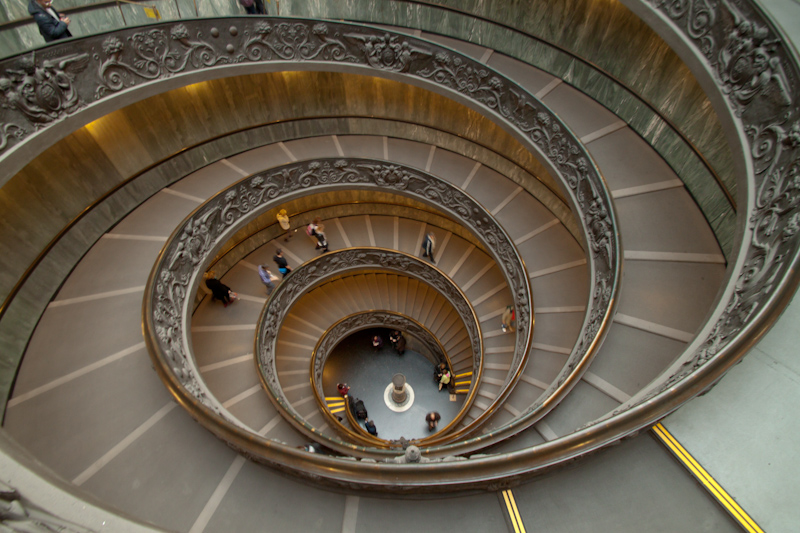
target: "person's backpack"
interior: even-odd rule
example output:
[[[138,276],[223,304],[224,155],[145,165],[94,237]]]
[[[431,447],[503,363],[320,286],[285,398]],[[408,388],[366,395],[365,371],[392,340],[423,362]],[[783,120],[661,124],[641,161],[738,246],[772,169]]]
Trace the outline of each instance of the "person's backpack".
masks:
[[[313,224],[309,224],[306,229],[306,231],[307,235],[311,237],[316,235],[316,226]]]

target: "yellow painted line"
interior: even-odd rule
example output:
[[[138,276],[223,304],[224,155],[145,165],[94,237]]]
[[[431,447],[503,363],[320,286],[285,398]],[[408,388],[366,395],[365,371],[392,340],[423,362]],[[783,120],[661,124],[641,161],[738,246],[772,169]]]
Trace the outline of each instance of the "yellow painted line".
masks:
[[[506,491],[502,491],[503,499],[510,517],[513,529],[515,533],[520,533],[518,526],[511,511],[509,499]]]
[[[745,530],[751,533],[765,533],[758,525],[714,479],[666,429],[660,422],[651,429],[658,437],[718,501]]]
[[[325,401],[333,401],[342,400],[342,398],[341,396],[337,396],[335,397],[325,397]]]
[[[462,381],[460,382],[455,382],[455,386],[462,385],[468,385],[472,382],[470,381]]]
[[[468,372],[464,373],[455,375],[456,378],[464,377],[466,376],[470,376],[474,373],[470,372]]]
[[[345,405],[343,401],[340,402],[329,402],[327,405],[330,407],[334,407],[341,406]]]
[[[502,493],[506,507],[514,529],[515,533],[526,533],[526,531],[517,507],[513,493],[509,490],[504,490]]]
[[[469,392],[469,390],[467,389],[456,389],[455,392],[457,394],[462,393],[460,394],[465,394]]]
[[[329,411],[333,414],[340,412],[342,412],[346,409],[343,407],[335,409]]]

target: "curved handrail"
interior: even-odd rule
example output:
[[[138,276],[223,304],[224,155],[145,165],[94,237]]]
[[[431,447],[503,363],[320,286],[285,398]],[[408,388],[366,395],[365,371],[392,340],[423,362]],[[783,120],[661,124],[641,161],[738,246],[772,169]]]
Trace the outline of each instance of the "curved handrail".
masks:
[[[246,132],[253,131],[279,123],[283,123],[287,121],[274,121],[246,127],[227,132],[186,147],[149,165],[118,184],[103,194],[86,207],[64,226],[46,245],[26,269],[0,304],[0,320],[4,316],[11,302],[34,271],[65,235],[90,213],[105,201],[112,197],[121,190],[146,174],[162,165],[166,164],[194,149],[200,149],[219,140]],[[344,118],[339,115],[326,115],[308,118],[294,119],[299,122]],[[514,165],[518,164],[497,153],[487,146],[476,141],[469,141],[475,145],[494,153],[499,157]],[[239,151],[225,153],[225,157],[230,157],[239,153]],[[400,119],[392,119],[393,122],[410,123]],[[253,147],[240,147],[243,152]],[[492,168],[488,163],[481,163],[485,167]],[[355,118],[367,118],[356,115]],[[446,133],[448,130],[436,130]],[[346,117],[353,118],[353,114]],[[432,126],[424,127],[433,129]],[[394,138],[390,134],[388,138]],[[212,161],[204,161],[208,163]]]
[[[503,22],[451,6],[441,4],[425,0],[393,0],[397,3],[416,4],[476,19],[498,27],[504,30],[533,40],[540,44],[550,47],[567,56],[571,59],[597,72],[614,83],[617,87],[640,102],[669,127],[690,149],[698,158],[702,165],[713,178],[719,187],[734,212],[737,210],[736,201],[718,173],[694,142],[667,116],[641,95],[633,90],[612,73],[596,63],[589,60],[556,43]],[[345,19],[367,24],[375,24],[372,20],[349,17]],[[566,83],[585,94],[586,92],[569,81],[561,79]],[[427,33],[438,33],[431,30],[423,30]],[[680,176],[680,169],[672,169]],[[641,133],[635,132],[647,142]],[[592,95],[586,94],[592,99]]]
[[[423,260],[402,252],[380,248],[347,248],[326,253],[311,260],[289,273],[273,292],[262,311],[257,323],[254,347],[254,354],[261,381],[270,399],[288,422],[297,430],[333,449],[363,455],[364,450],[345,445],[340,441],[323,435],[306,421],[286,397],[281,386],[276,365],[278,336],[282,323],[297,302],[309,292],[332,278],[367,270],[397,272],[425,283],[444,296],[457,312],[469,336],[473,354],[473,367],[477,369],[476,384],[479,384],[483,366],[483,339],[478,323],[478,318],[466,295],[439,269]],[[478,387],[474,387],[466,399],[458,416],[462,418],[473,402]],[[317,363],[311,376],[322,376],[322,360],[315,357],[311,361]],[[373,456],[379,451],[369,450]]]
[[[362,159],[333,159],[291,164],[256,175],[240,182],[221,192],[189,216],[168,241],[151,273],[145,300],[144,316],[146,335],[151,338],[152,356],[158,364],[165,366],[174,383],[167,383],[172,390],[180,391],[181,403],[186,403],[189,397],[208,408],[210,416],[223,416],[232,424],[241,425],[214,400],[201,382],[194,367],[182,312],[199,281],[200,267],[212,258],[216,249],[222,247],[228,238],[250,219],[282,202],[322,187],[328,189],[341,187],[354,188],[378,187],[416,198],[439,209],[470,230],[494,256],[512,289],[515,307],[527,309],[529,288],[521,261],[510,239],[482,207],[467,195],[448,183],[415,169]],[[530,340],[530,319],[518,315],[517,351],[524,362]],[[561,375],[569,376],[573,369],[566,366]],[[473,347],[473,354],[479,354],[481,349]],[[287,279],[299,276],[296,270]],[[514,386],[509,379],[508,388]],[[315,259],[320,262],[327,256]]]
[[[722,84],[728,91],[732,113],[740,112],[740,132],[748,132],[744,156],[750,166],[748,180],[759,192],[758,198],[751,199],[746,216],[741,217],[750,224],[743,237],[743,252],[734,273],[738,279],[721,303],[720,312],[710,326],[712,333],[699,342],[707,344],[692,357],[681,380],[654,396],[602,423],[593,425],[569,436],[521,452],[471,459],[470,468],[456,468],[445,463],[432,465],[356,465],[338,459],[288,450],[278,450],[287,462],[281,463],[268,457],[263,460],[280,468],[296,471],[310,479],[381,489],[380,476],[390,473],[398,491],[414,490],[436,482],[444,491],[492,483],[500,474],[509,472],[518,479],[525,473],[543,469],[601,446],[648,425],[712,384],[760,337],[787,302],[797,284],[797,261],[798,191],[792,179],[793,161],[797,161],[797,122],[793,113],[780,114],[785,120],[776,123],[774,114],[762,122],[752,120],[748,112],[759,115],[758,108],[741,90],[745,87],[730,79]],[[730,66],[731,52],[744,53],[745,57],[755,59],[761,43],[768,47],[780,42],[779,32],[762,17],[756,16],[755,25],[766,28],[765,38],[759,30],[756,44],[748,44],[739,31],[752,31],[753,24],[739,25],[740,19],[727,3],[713,6],[714,10],[723,9],[728,22],[718,31],[728,34],[719,40],[705,38],[691,23],[679,32],[692,31],[702,55],[722,60],[721,74]],[[790,53],[766,64],[773,68],[774,76],[765,78],[771,83],[781,79],[781,70],[792,74],[784,80],[791,101],[796,101],[797,59]],[[236,448],[247,452],[250,442],[228,425],[214,423],[213,432],[230,439]],[[204,416],[207,410],[199,403],[187,402],[193,416]],[[276,445],[266,441],[265,445],[272,451]],[[675,8],[661,3],[660,10]],[[751,11],[744,21],[754,17]],[[715,11],[715,21],[722,16]]]
[[[613,82],[617,86],[640,102],[668,126],[690,149],[698,158],[703,166],[716,181],[734,211],[736,211],[736,201],[714,168],[692,140],[687,137],[679,127],[660,110],[638,93],[632,90],[613,74],[599,65],[580,56],[558,44],[505,23],[477,14],[473,14],[461,9],[424,0],[396,0],[394,1],[416,4],[477,19],[496,26],[513,33],[526,37],[546,46],[550,47],[597,72]],[[62,8],[62,12],[66,13],[90,10],[96,7],[107,7],[115,3],[108,1],[100,1],[90,6],[79,6],[72,8]],[[0,33],[6,28],[35,23],[29,17],[0,24]],[[369,20],[355,19],[350,18],[351,21],[368,24],[375,23]],[[240,13],[230,13],[232,18]],[[26,53],[31,50],[27,50],[19,53]],[[583,90],[570,84],[578,90]],[[198,18],[197,12],[194,18]],[[217,15],[213,18],[221,18]],[[141,2],[146,0],[135,0]]]
[[[567,360],[568,368],[584,368],[578,363],[592,358],[597,344],[593,341],[605,335],[621,267],[618,237],[614,231],[614,208],[603,180],[584,147],[562,122],[545,106],[519,86],[475,60],[438,45],[408,36],[352,24],[286,19],[241,19],[241,27],[232,24],[225,33],[207,20],[149,27],[146,31],[126,30],[105,39],[100,47],[98,38],[81,41],[93,53],[81,52],[37,62],[35,58],[23,56],[24,68],[42,73],[42,77],[65,80],[56,90],[63,98],[47,115],[33,114],[27,108],[0,109],[0,120],[10,120],[0,132],[0,158],[6,159],[22,146],[72,116],[118,95],[126,94],[167,78],[213,69],[215,77],[221,69],[247,65],[297,62],[317,64],[346,71],[371,71],[377,75],[407,79],[433,86],[451,96],[487,110],[501,122],[521,136],[525,145],[542,155],[543,159],[566,184],[571,203],[581,215],[579,219],[589,242],[590,289],[595,296],[588,307],[583,329],[584,335]],[[491,416],[511,392],[511,382],[481,416]],[[516,306],[518,321],[530,313],[528,300]],[[513,367],[519,368],[528,350],[517,350]],[[564,384],[567,389],[575,384],[579,375],[572,372]],[[24,125],[37,123],[37,133],[29,135]],[[54,46],[49,50],[55,57],[65,47]],[[530,292],[526,290],[514,295],[517,299]],[[76,42],[71,44],[70,53],[75,51]],[[96,103],[85,104],[92,97]]]

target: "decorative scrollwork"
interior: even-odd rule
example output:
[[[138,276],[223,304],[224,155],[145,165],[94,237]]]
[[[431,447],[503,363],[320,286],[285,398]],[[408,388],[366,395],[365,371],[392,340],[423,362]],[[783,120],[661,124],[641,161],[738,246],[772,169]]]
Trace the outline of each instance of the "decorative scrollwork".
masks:
[[[24,129],[15,124],[3,124],[0,128],[0,151],[4,149],[8,144],[10,138],[21,139],[26,133]],[[2,79],[0,79],[0,84],[2,84]],[[2,85],[0,85],[0,90],[2,90]]]
[[[336,22],[261,18],[244,18],[222,31],[214,25],[219,21],[188,21],[121,30],[110,36],[88,38],[79,43],[88,51],[74,55],[75,43],[52,45],[52,54],[71,51],[58,59],[30,63],[36,72],[61,68],[70,84],[59,114],[35,109],[23,114],[19,105],[13,121],[8,113],[13,106],[0,110],[0,120],[26,131],[26,124],[50,126],[85,101],[101,100],[134,86],[205,69],[248,62],[289,61],[313,61],[356,65],[418,78],[451,90],[494,111],[525,136],[561,175],[569,187],[588,238],[593,281],[605,276],[616,287],[619,269],[618,238],[613,231],[613,207],[602,180],[584,148],[555,115],[522,88],[480,62],[421,39],[367,27]],[[263,201],[305,186],[304,177],[294,169],[259,186],[230,191],[212,218],[221,217],[217,223],[228,224]],[[529,292],[515,280],[525,278],[519,270],[511,276],[518,322],[531,323]],[[487,229],[488,214],[478,215],[473,205],[456,205],[461,199],[454,193],[446,199],[438,186],[426,182],[428,199],[446,201],[460,214],[471,212]],[[514,271],[513,247],[505,236],[491,230],[481,235],[502,253],[497,257],[507,271]],[[303,170],[320,185],[361,179],[360,174],[341,171],[335,168]],[[384,167],[379,177],[383,186],[404,190],[412,185],[396,168]],[[184,248],[173,252],[190,261],[196,256],[199,236],[206,230],[202,224],[187,234]],[[522,345],[518,344],[513,363],[518,366],[526,355]],[[608,315],[612,299],[592,301]],[[4,148],[12,147],[20,137],[4,135]],[[579,360],[592,354],[575,349],[569,360]],[[90,65],[80,71],[69,66]]]
[[[287,196],[322,187],[375,187],[415,197],[448,212],[485,243],[504,271],[515,298],[518,328],[523,332],[530,328],[532,317],[530,290],[523,266],[508,236],[475,200],[446,182],[408,167],[361,159],[323,159],[292,164],[255,175],[229,187],[210,200],[181,225],[176,235],[166,246],[154,271],[152,292],[149,297],[149,311],[145,315],[146,328],[154,333],[164,366],[190,394],[219,414],[221,408],[210,399],[199,379],[188,348],[184,343],[185,319],[182,310],[197,281],[199,272],[229,235],[251,218]],[[475,359],[474,366],[479,369],[482,351],[474,313],[460,292],[445,276],[410,256],[385,250],[348,251],[323,255],[305,268],[297,268],[273,295],[263,317],[264,325],[259,334],[265,339],[274,339],[283,312],[309,287],[330,273],[360,265],[371,265],[400,271],[424,281],[446,296],[465,321]],[[263,353],[260,358],[266,383],[278,383],[274,367]],[[517,335],[516,360],[520,361],[527,351],[529,336]],[[278,393],[279,403],[286,400]]]
[[[735,115],[740,118],[749,143],[757,194],[754,210],[748,215],[750,240],[745,250],[746,258],[731,296],[722,315],[704,343],[660,389],[651,393],[649,397],[672,386],[716,356],[760,311],[782,281],[798,250],[797,230],[800,219],[800,193],[797,162],[800,155],[800,119],[793,103],[796,99],[797,66],[786,52],[777,33],[748,2],[722,0],[711,5],[703,1],[703,11],[710,22],[717,22],[702,39],[687,28],[684,18],[689,10],[673,10],[662,1],[654,0],[654,6],[663,11],[692,39],[707,59],[721,89]]]
[[[76,111],[83,106],[74,81],[77,75],[86,70],[89,60],[88,54],[77,53],[64,56],[57,59],[47,59],[37,65],[32,54],[20,57],[12,68],[7,68],[0,80],[0,107],[21,113],[28,122],[36,128],[40,128]],[[24,135],[24,127],[14,125],[15,137],[20,138]],[[1,149],[7,145],[6,128]]]
[[[402,253],[379,249],[356,249],[326,254],[293,271],[272,295],[257,327],[256,357],[258,366],[270,395],[296,419],[302,419],[301,415],[294,410],[284,395],[275,366],[278,334],[281,324],[293,305],[315,284],[321,283],[327,278],[351,271],[365,268],[395,271],[423,281],[445,296],[461,318],[472,345],[474,375],[482,363],[482,346],[475,314],[462,292],[444,275],[420,260]],[[370,327],[379,327],[400,329],[420,339],[438,360],[447,361],[446,354],[432,333],[420,324],[394,312],[376,310],[347,317],[331,327],[320,340],[313,354],[309,354],[309,361],[313,367],[312,382],[316,386],[319,397],[324,397],[322,386],[322,374],[325,362],[333,349],[344,337],[356,331]]]

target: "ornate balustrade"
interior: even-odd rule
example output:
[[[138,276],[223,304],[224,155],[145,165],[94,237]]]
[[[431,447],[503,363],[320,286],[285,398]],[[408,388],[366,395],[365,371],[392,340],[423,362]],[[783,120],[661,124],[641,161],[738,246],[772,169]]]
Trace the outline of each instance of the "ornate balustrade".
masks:
[[[480,63],[445,48],[417,39],[372,28],[338,23],[247,18],[221,32],[216,21],[199,21],[123,31],[105,39],[95,38],[49,47],[44,55],[25,56],[0,64],[15,75],[3,81],[7,104],[0,113],[0,159],[15,166],[26,160],[34,142],[46,144],[116,105],[111,101],[119,95],[119,105],[159,90],[159,83],[169,79],[172,87],[185,75],[186,81],[304,64],[303,68],[332,68],[408,80],[436,89],[490,114],[522,138],[564,182],[586,236],[591,276],[591,296],[581,336],[558,379],[526,415],[528,421],[541,416],[564,396],[582,374],[605,333],[615,302],[613,296],[619,280],[620,254],[612,203],[602,180],[582,145],[549,110],[520,87]],[[332,483],[356,483],[365,488],[380,484],[380,465],[362,469],[359,462],[330,473],[337,460],[329,457],[300,462],[295,452],[242,433],[237,424],[216,415],[223,413],[193,372],[185,323],[188,298],[199,282],[198,272],[245,216],[304,191],[340,186],[383,187],[408,195],[405,185],[418,179],[431,186],[423,201],[444,203],[444,209],[483,239],[505,272],[514,297],[521,332],[532,320],[530,292],[525,274],[513,263],[519,259],[506,235],[485,229],[492,224],[489,214],[467,202],[468,197],[418,171],[370,161],[367,174],[351,174],[354,168],[346,162],[341,166],[290,165],[279,172],[260,174],[221,194],[198,210],[174,235],[151,275],[152,297],[145,302],[149,349],[157,353],[159,372],[184,405],[198,418],[210,417],[212,430],[249,456],[255,442],[266,449],[261,461],[311,476],[327,476]],[[467,474],[464,468],[414,476],[413,469],[398,477],[398,486],[424,486],[452,475],[450,489],[486,483],[508,466],[482,457]],[[530,342],[530,335],[518,335],[514,361],[520,373]],[[485,416],[502,403],[515,380],[511,379]],[[553,450],[543,454],[548,465],[558,461]],[[534,468],[545,463],[527,462]]]
[[[91,38],[48,48],[43,52],[0,62],[0,68],[13,75],[4,80],[7,103],[0,112],[0,160],[14,168],[29,157],[25,146],[35,141],[44,145],[114,106],[114,98],[126,103],[159,91],[159,87],[180,85],[183,76],[187,82],[247,72],[292,68],[328,69],[364,73],[409,81],[441,92],[491,115],[520,137],[564,183],[586,236],[591,276],[591,294],[582,336],[570,355],[563,373],[543,397],[559,399],[576,383],[605,333],[614,302],[612,296],[619,280],[620,256],[611,200],[600,176],[583,146],[550,110],[516,84],[481,63],[439,45],[404,35],[352,24],[283,19],[247,18],[224,20],[225,29],[212,19],[120,31],[111,36]],[[530,319],[530,297],[525,276],[509,277],[515,297],[518,322],[527,323]],[[511,390],[513,378],[482,417],[487,418],[500,406]],[[513,364],[520,370],[527,351],[518,343]],[[540,415],[556,403],[542,401],[532,409]]]
[[[363,271],[385,271],[397,273],[422,281],[447,299],[457,312],[470,340],[475,372],[475,383],[456,419],[461,420],[473,402],[483,369],[483,340],[474,310],[461,290],[442,272],[425,261],[401,252],[377,248],[349,248],[324,254],[295,269],[278,285],[261,314],[257,325],[254,351],[262,382],[270,398],[288,421],[299,431],[333,449],[358,455],[365,455],[364,451],[321,434],[298,413],[286,397],[281,386],[276,365],[278,337],[283,320],[292,311],[292,307],[308,292],[331,278]],[[408,320],[398,320],[396,314],[380,312],[356,316],[338,323],[320,340],[321,353],[309,354],[309,359],[312,364],[312,384],[316,383],[315,391],[320,408],[324,410],[321,386],[323,367],[327,355],[342,336],[376,323],[384,327],[393,327],[398,324],[411,325]],[[423,327],[414,327],[416,331],[436,347],[439,342]],[[444,359],[444,350],[439,346],[437,350]],[[380,452],[371,451],[369,455],[374,456]],[[387,322],[375,322],[383,318]]]
[[[246,429],[211,396],[200,378],[193,358],[187,332],[188,310],[205,265],[236,231],[254,217],[282,202],[321,190],[331,191],[340,188],[376,188],[415,198],[435,207],[473,233],[497,261],[512,291],[515,307],[526,312],[517,314],[516,359],[520,368],[506,386],[512,387],[529,350],[532,327],[530,290],[522,262],[509,238],[498,224],[475,200],[445,181],[408,167],[361,159],[325,159],[288,165],[254,175],[221,192],[198,209],[177,228],[160,255],[149,278],[143,311],[147,343],[162,378],[170,389],[193,414],[207,426],[224,425],[230,431],[247,433]],[[424,280],[445,277],[434,269],[409,256],[388,251],[365,249],[326,254],[290,275],[269,301],[276,304],[266,308],[259,337],[273,338],[280,323],[279,313],[288,309],[296,298],[328,274],[350,268],[389,267],[393,264],[407,275],[415,275]],[[465,320],[466,329],[475,328],[471,335],[474,357],[481,357],[482,347],[476,341],[476,320],[473,313],[470,320]],[[382,453],[336,442],[333,447],[364,455]],[[274,380],[274,368],[266,366],[264,379],[276,399],[282,397],[279,390],[268,385]],[[432,285],[447,294],[444,279],[437,279]],[[565,380],[574,376],[574,369],[567,367],[561,372]],[[297,429],[311,431],[293,415]],[[264,449],[250,446],[245,452],[255,455]],[[259,353],[262,365],[270,360]],[[480,360],[476,359],[475,368],[480,369]],[[458,308],[454,296],[449,300]],[[470,426],[477,427],[477,418]]]

